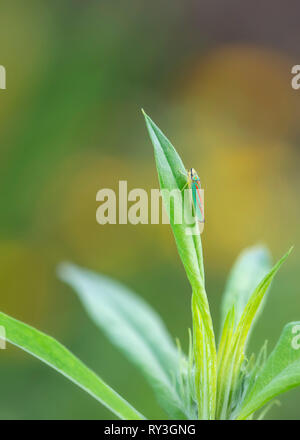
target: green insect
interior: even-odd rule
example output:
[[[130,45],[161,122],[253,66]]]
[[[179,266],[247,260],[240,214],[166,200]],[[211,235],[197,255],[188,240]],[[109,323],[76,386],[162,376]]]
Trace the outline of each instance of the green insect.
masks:
[[[184,186],[181,191],[188,185],[192,192],[192,201],[195,212],[196,218],[198,222],[200,235],[203,232],[205,219],[204,214],[204,196],[203,189],[201,189],[201,184],[200,179],[197,173],[193,167],[187,173],[187,182]],[[185,175],[186,178],[186,174]]]
[[[191,168],[188,172],[188,184],[192,191],[192,197],[196,215],[198,220],[200,223],[204,223],[205,219],[204,218],[204,209],[203,198],[201,194],[201,184],[200,179],[197,173],[194,168]]]

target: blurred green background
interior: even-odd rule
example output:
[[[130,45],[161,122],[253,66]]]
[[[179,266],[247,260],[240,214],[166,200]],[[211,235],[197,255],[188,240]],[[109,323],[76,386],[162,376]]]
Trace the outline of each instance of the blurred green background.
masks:
[[[136,291],[160,313],[172,334],[187,345],[187,328],[191,326],[190,289],[177,254],[170,228],[166,225],[100,225],[96,223],[96,192],[103,187],[118,188],[118,180],[128,180],[128,188],[158,188],[152,149],[140,110],[144,108],[172,140],[187,167],[196,167],[205,189],[206,221],[203,239],[208,293],[215,325],[218,331],[220,298],[228,271],[242,248],[260,242],[267,244],[276,260],[294,243],[294,252],[277,277],[270,294],[264,316],[256,326],[250,348],[256,350],[268,339],[272,348],[286,322],[300,319],[299,272],[300,239],[299,222],[299,140],[300,92],[291,89],[291,67],[299,62],[299,3],[293,0],[287,6],[278,1],[262,1],[255,9],[251,2],[183,1],[76,1],[12,0],[1,5],[0,26],[1,63],[7,69],[7,90],[0,90],[0,310],[42,329],[60,340],[149,418],[165,418],[151,391],[140,375],[89,320],[72,291],[56,279],[55,269],[60,260],[68,260],[115,277]],[[78,388],[30,356],[10,346],[0,352],[0,419],[112,418],[111,414]],[[270,417],[287,419],[300,417],[300,390],[294,390],[281,398],[282,406],[271,410]]]

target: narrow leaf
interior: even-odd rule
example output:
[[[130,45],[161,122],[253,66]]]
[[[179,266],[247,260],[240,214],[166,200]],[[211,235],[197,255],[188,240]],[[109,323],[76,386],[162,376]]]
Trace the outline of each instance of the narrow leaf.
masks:
[[[199,301],[196,295],[193,293],[192,302],[193,326],[195,367],[195,375],[196,393],[198,404],[198,414],[200,419],[209,420],[215,418],[216,392],[216,378],[217,374],[216,367],[216,357],[214,333],[210,324],[211,317],[206,308],[199,308]]]
[[[260,372],[253,385],[248,390],[239,414],[238,419],[245,419],[251,414],[259,409],[273,398],[286,391],[300,385],[300,321],[296,322],[292,322],[286,325],[276,346],[270,355],[264,367]]]
[[[0,325],[5,328],[6,336],[6,340],[34,356],[59,372],[80,387],[122,419],[133,420],[143,419],[144,417],[127,402],[92,371],[86,366],[67,349],[61,344],[51,337],[31,327],[0,312]]]
[[[169,215],[171,225],[179,253],[187,275],[192,287],[193,295],[192,303],[193,323],[193,337],[195,364],[195,376],[196,394],[198,402],[199,418],[204,419],[214,419],[216,395],[216,353],[215,340],[211,317],[205,289],[202,247],[200,233],[190,235],[188,232],[191,228],[181,211],[184,204],[184,195],[182,190],[187,184],[186,170],[178,154],[170,142],[149,117],[144,112],[147,128],[154,148],[154,152],[160,185],[166,209]],[[174,203],[169,203],[168,196],[170,193],[174,194]],[[179,224],[176,220],[181,212],[182,220]],[[195,228],[199,232],[197,222]],[[165,189],[168,195],[164,193]]]
[[[236,343],[236,359],[237,363],[236,368],[240,365],[244,357],[244,352],[247,339],[252,324],[256,314],[264,297],[264,296],[272,281],[278,271],[293,249],[291,248],[274,266],[268,274],[264,278],[259,284],[257,288],[255,289],[248,302],[240,319],[235,335],[235,339],[234,346]]]
[[[139,297],[120,283],[104,275],[99,275],[71,264],[65,263],[60,266],[59,271],[60,278],[69,284],[74,289],[87,312],[97,326],[104,331],[112,343],[119,347],[128,358],[139,367],[154,388],[162,404],[169,413],[174,416],[179,416],[178,411],[184,411],[180,397],[176,388],[176,380],[178,376],[179,359],[177,349],[162,321],[152,308]]]
[[[256,286],[271,269],[271,259],[268,249],[262,246],[253,246],[253,247],[245,249],[240,255],[234,265],[229,276],[222,299],[221,314],[221,322],[223,323],[230,309],[234,306],[235,310],[235,326],[239,321],[249,299]]]
[[[170,142],[152,120],[144,113],[147,127],[153,146],[159,180],[166,209],[169,215],[170,221],[179,253],[187,274],[192,286],[204,285],[204,275],[202,249],[200,235],[189,235],[187,232],[192,226],[186,223],[185,217],[182,212],[182,208],[184,205],[184,193],[183,188],[187,186],[187,173],[182,161],[175,149]],[[174,196],[174,203],[169,203],[168,196],[166,190]],[[183,220],[178,224],[175,220],[181,216]]]
[[[274,266],[258,285],[252,294],[246,305],[231,339],[226,355],[219,360],[218,373],[217,417],[223,419],[230,416],[230,397],[237,392],[237,387],[239,383],[238,379],[245,356],[246,345],[250,330],[257,312],[258,311],[265,294],[277,272],[292,250],[292,247]]]

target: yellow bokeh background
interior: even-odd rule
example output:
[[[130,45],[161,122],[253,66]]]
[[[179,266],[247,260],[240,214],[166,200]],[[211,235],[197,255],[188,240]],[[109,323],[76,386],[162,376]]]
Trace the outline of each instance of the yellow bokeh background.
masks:
[[[257,242],[267,244],[276,260],[294,243],[295,249],[273,285],[264,316],[257,325],[251,346],[256,351],[267,338],[272,348],[286,322],[300,319],[298,272],[300,250],[299,213],[299,134],[300,92],[291,88],[291,67],[298,62],[293,46],[289,50],[267,42],[214,34],[209,8],[203,5],[202,15],[208,17],[205,29],[199,26],[192,6],[178,1],[155,6],[135,1],[129,9],[125,4],[104,2],[46,2],[14,0],[3,6],[0,19],[1,62],[7,69],[7,90],[0,92],[0,309],[57,337],[150,419],[166,417],[140,374],[109,343],[88,319],[72,292],[57,279],[56,268],[61,261],[68,260],[121,280],[143,297],[161,314],[174,338],[179,337],[187,347],[187,328],[191,326],[190,305],[190,290],[168,225],[99,225],[96,221],[96,192],[102,188],[117,189],[119,180],[127,180],[129,188],[159,188],[153,153],[140,109],[144,108],[174,144],[187,168],[194,167],[200,176],[205,192],[206,222],[202,238],[203,242],[208,293],[215,325],[218,330],[220,298],[228,272],[241,249]],[[0,351],[0,418],[100,418],[111,417],[107,411],[62,378],[15,348]],[[299,418],[299,390],[282,397],[283,405],[269,414],[274,418]],[[223,15],[223,23],[230,27],[230,17]]]

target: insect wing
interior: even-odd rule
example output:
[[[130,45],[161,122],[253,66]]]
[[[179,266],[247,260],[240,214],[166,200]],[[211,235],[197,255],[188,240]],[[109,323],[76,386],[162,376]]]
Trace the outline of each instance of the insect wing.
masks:
[[[198,221],[203,222],[204,222],[204,208],[203,199],[201,193],[200,184],[200,180],[193,180],[191,183],[192,189],[192,193],[193,201],[197,218],[198,218]]]

